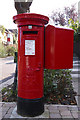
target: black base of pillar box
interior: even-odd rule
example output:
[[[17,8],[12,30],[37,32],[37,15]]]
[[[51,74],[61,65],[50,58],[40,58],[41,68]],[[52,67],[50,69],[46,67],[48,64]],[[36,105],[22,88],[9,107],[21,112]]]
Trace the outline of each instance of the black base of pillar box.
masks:
[[[17,104],[17,113],[22,116],[34,117],[35,116],[41,115],[44,111],[44,105],[43,98],[33,99],[26,99],[18,97]]]

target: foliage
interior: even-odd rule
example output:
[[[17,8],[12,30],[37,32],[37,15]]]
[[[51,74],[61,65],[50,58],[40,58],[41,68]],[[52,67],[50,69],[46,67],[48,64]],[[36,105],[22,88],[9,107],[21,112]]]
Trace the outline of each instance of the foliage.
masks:
[[[54,23],[58,25],[58,24],[62,26],[67,25],[68,26],[69,25],[68,22],[71,18],[75,23],[77,21],[78,17],[78,13],[76,11],[75,5],[71,5],[71,7],[64,7],[64,9],[62,12],[60,9],[52,12],[51,18],[53,19]]]
[[[71,78],[72,79],[70,74],[71,72],[72,71],[65,69],[67,70],[61,69],[63,70],[49,70],[45,69],[44,72],[44,91],[45,101],[49,103],[57,103],[55,104],[60,103],[65,104],[64,102],[66,97],[67,98],[71,98],[73,97],[73,93],[72,95],[73,91],[71,82]],[[67,101],[67,104],[70,104],[70,101]]]
[[[78,17],[78,13],[76,11],[75,4],[73,5],[70,6],[72,7],[64,7],[64,11],[66,19],[66,22],[70,21],[68,20],[71,19],[75,22],[77,21]]]
[[[6,54],[6,50],[4,45],[0,42],[0,57],[3,58],[7,56]]]
[[[56,11],[53,11],[52,14],[51,18],[52,18],[55,23],[55,25],[58,25],[59,24],[63,26],[65,25],[65,16],[63,12],[59,11],[60,12]]]
[[[3,88],[1,92],[2,92],[2,102],[9,102],[16,101],[17,97],[17,89],[16,89],[14,94],[13,88],[13,84],[11,85],[10,85],[7,87]]]
[[[77,30],[80,35],[80,25],[79,23],[78,29],[79,30]]]
[[[71,19],[70,18],[68,22],[70,29],[71,27],[74,31],[74,43],[80,41],[80,27],[78,19],[77,21],[74,21]],[[77,46],[76,45],[76,47],[77,47]]]
[[[16,50],[16,48],[12,46],[7,46],[6,48],[6,52],[7,56],[14,56],[14,54]]]
[[[72,28],[76,34],[76,32],[78,32],[79,23],[78,19],[77,21],[73,21],[72,19],[69,19],[68,23],[70,28]]]
[[[17,48],[12,46],[6,46],[1,43],[0,44],[0,57],[3,58],[9,56],[14,56],[15,51],[17,51]]]
[[[55,75],[55,70],[45,69],[44,72],[44,95],[46,95],[50,93],[52,92],[50,91],[54,91],[55,84],[54,86],[53,82],[53,78]]]
[[[71,27],[74,31],[74,43],[80,41],[80,28],[79,21],[75,21],[75,22],[71,19],[70,18],[68,22],[70,29]]]
[[[1,25],[0,26],[0,30],[3,35],[4,35],[5,31],[5,27]]]
[[[13,38],[13,44],[17,44],[17,38],[14,33]]]

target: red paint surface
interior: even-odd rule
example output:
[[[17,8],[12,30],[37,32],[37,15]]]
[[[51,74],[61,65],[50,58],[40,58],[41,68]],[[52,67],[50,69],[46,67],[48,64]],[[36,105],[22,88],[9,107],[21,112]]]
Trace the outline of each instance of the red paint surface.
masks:
[[[33,14],[23,13],[25,14],[20,14],[16,16],[13,17],[15,23],[18,24],[18,97],[24,98],[27,99],[31,99],[42,98],[43,96],[43,70],[44,68],[49,69],[68,69],[73,67],[73,30],[59,28],[53,27],[55,26],[48,25],[45,30],[45,49],[44,46],[44,25],[48,23],[48,17],[41,15],[37,14]],[[25,55],[25,40],[35,40],[35,55]],[[32,25],[32,29],[29,29],[28,25]],[[32,31],[38,31],[33,33],[32,32]],[[45,50],[45,56],[44,55],[44,48]],[[30,31],[31,32],[26,32],[26,31]],[[45,65],[44,62],[44,60],[45,61]],[[45,58],[45,60],[43,59]],[[26,34],[23,34],[24,33]]]
[[[7,42],[10,42],[10,38],[7,38]]]
[[[32,13],[22,13],[24,14],[20,14],[13,17],[14,22],[17,24],[19,25],[17,26],[26,25],[36,25],[43,26],[48,23],[49,19],[49,18],[43,15]]]
[[[68,69],[73,67],[73,35],[74,31],[70,29],[57,28],[51,25],[49,25],[46,27],[45,34],[45,68],[48,69]]]
[[[32,99],[41,98],[43,97],[43,74],[44,58],[44,24],[45,24],[49,21],[46,21],[46,19],[48,20],[48,18],[41,15],[33,14],[21,14],[14,17],[14,21],[18,24],[18,96],[22,98],[28,99]],[[25,55],[25,40],[35,40],[35,55]],[[29,33],[25,34],[23,34],[23,31],[38,31],[38,33],[36,34]],[[34,24],[36,26],[32,26],[32,29],[29,29],[27,25],[29,24],[32,25]]]

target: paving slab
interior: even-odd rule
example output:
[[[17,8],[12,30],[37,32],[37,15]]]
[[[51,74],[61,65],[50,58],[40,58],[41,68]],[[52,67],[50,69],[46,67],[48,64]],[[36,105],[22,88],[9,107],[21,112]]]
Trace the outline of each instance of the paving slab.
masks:
[[[69,119],[74,117],[72,115],[68,116],[70,115],[63,115],[62,118],[69,118]]]
[[[62,118],[60,114],[58,113],[50,113],[50,118]]]
[[[79,74],[78,73],[76,74],[71,74],[72,78],[75,78],[73,79],[78,78]]]
[[[71,112],[69,110],[65,110],[60,112],[62,116],[71,116]]]
[[[53,105],[49,105],[48,109],[51,111],[58,110],[58,106]]]
[[[67,108],[69,109],[69,110],[73,112],[76,112],[74,111],[78,112],[78,107],[76,106],[71,106]]]

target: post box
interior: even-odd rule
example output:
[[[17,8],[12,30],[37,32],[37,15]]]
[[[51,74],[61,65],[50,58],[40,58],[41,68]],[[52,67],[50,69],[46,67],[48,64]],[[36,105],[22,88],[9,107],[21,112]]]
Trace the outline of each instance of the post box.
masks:
[[[71,29],[60,28],[49,25],[46,27],[44,26],[48,23],[49,19],[48,17],[39,14],[29,13],[22,13],[24,14],[20,14],[13,17],[14,22],[17,24],[18,24],[18,91],[17,110],[18,114],[22,115],[23,116],[36,116],[41,114],[44,112],[44,108],[43,97],[44,96],[43,91],[43,69],[68,69],[73,67],[73,35],[74,31]]]
[[[48,23],[49,18],[45,16],[37,14],[29,13],[22,13],[24,14],[20,14],[13,17],[13,19],[16,24],[18,24],[18,95],[17,106],[17,110],[18,114],[22,115],[23,116],[34,116],[39,115],[44,112],[43,93],[43,78],[44,60],[44,25]]]
[[[73,67],[73,37],[74,31],[71,29],[62,28],[51,26],[53,25],[48,25],[45,29],[45,67],[44,65],[45,69],[68,69]]]

